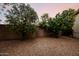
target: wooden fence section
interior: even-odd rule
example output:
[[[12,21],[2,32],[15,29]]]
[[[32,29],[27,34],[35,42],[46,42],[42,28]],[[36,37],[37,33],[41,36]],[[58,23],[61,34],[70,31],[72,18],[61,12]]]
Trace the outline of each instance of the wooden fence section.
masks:
[[[20,39],[22,37],[20,35],[14,32],[8,31],[8,28],[7,30],[6,25],[0,25],[0,40],[11,39]]]
[[[21,39],[23,37],[19,34],[14,32],[8,31],[9,30],[5,27],[8,25],[3,25],[5,24],[1,25],[0,26],[0,40],[6,40],[17,39]],[[38,26],[37,28],[37,32],[34,34],[32,36],[37,37],[41,37],[39,38],[47,36],[47,34],[44,30],[39,28]],[[79,38],[79,33],[77,31],[76,34],[74,30],[73,36],[76,38]],[[31,36],[31,35],[28,36],[32,37]]]
[[[79,40],[79,32],[75,32],[75,30],[73,34],[74,38],[78,38]]]
[[[9,40],[14,39],[21,39],[23,37],[19,34],[14,32],[8,31],[7,27],[6,26],[8,25],[1,24],[0,27],[0,40],[7,40],[11,39]],[[31,36],[39,37],[43,37],[47,34],[42,30],[44,29],[41,29],[37,27],[37,32]],[[29,36],[31,37],[30,34]]]

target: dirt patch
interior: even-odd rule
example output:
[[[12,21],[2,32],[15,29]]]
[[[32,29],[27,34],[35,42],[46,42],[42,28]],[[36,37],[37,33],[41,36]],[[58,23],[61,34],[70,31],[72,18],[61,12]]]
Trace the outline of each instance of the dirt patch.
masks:
[[[75,55],[73,56],[78,55],[79,55],[79,40],[77,39],[70,38],[66,37],[55,38],[41,37],[43,38],[38,38],[30,40],[21,41],[19,40],[5,41],[0,41],[0,54],[5,55],[12,55],[19,56],[17,55],[22,56],[28,56],[26,55],[31,56],[33,55],[34,56],[51,56],[60,55],[58,56],[64,55],[68,56],[71,55]]]

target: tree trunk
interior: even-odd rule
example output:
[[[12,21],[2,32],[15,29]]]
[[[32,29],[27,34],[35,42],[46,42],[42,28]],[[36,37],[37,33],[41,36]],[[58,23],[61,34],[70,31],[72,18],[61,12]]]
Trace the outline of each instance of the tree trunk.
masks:
[[[22,34],[22,40],[21,38],[22,41],[26,39],[26,37],[25,39],[26,33],[24,32],[20,33]]]

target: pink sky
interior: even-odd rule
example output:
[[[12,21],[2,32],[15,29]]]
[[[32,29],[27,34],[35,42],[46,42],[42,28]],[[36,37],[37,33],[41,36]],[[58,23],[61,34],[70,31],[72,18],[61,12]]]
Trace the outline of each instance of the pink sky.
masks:
[[[34,9],[37,13],[40,19],[40,16],[44,14],[44,13],[48,13],[50,17],[54,17],[58,12],[62,12],[62,11],[70,8],[75,9],[77,10],[79,7],[79,3],[28,3],[30,4],[33,9],[34,7]],[[2,22],[0,23],[6,23],[3,21],[7,19],[3,16],[5,15],[0,15],[0,19],[2,19]]]
[[[39,17],[40,16],[44,14],[44,13],[48,13],[50,15],[48,16],[54,17],[58,12],[62,12],[62,11],[70,8],[75,9],[77,10],[79,7],[79,3],[31,3],[30,5],[35,9]]]

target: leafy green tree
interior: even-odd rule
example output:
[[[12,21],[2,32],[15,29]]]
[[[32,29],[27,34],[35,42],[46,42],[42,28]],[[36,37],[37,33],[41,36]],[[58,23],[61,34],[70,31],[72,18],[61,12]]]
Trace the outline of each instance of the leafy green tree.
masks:
[[[28,4],[26,5],[22,3],[18,4],[11,4],[11,8],[12,7],[9,11],[8,9],[8,14],[6,16],[7,20],[7,24],[8,22],[10,26],[10,29],[16,32],[19,32],[22,36],[23,39],[25,39],[25,36],[29,33],[34,33],[36,29],[35,26],[35,22],[38,18],[37,14],[32,7]]]
[[[60,29],[61,23],[61,18],[59,13],[55,16],[56,17],[48,21],[48,26],[49,24],[48,31],[49,32],[51,33],[49,34],[55,37],[59,37],[58,36],[60,32],[61,27]]]
[[[46,13],[41,16],[42,21],[39,25],[41,28],[46,29],[46,28],[48,25],[47,21],[48,22],[49,17],[48,13]]]
[[[49,17],[48,13],[46,13],[41,16],[42,21],[45,21],[49,19]]]
[[[73,32],[72,28],[74,24],[74,20],[76,11],[73,9],[68,9],[70,10],[65,10],[61,13],[56,14],[56,16],[52,19],[53,18],[48,19],[50,18],[42,18],[46,20],[45,21],[43,25],[45,28],[45,30],[46,30],[52,34],[53,35],[57,37],[57,35],[58,37],[60,33],[61,35],[61,33],[68,36],[68,35],[72,35],[73,33]],[[45,26],[47,24],[49,26]]]
[[[72,34],[73,36],[73,32],[72,28],[74,24],[75,19],[74,21],[74,19],[76,15],[75,16],[76,12],[74,9],[70,9],[68,10],[64,10],[61,15],[62,19],[62,27],[61,28],[63,35],[67,35],[67,36]]]

